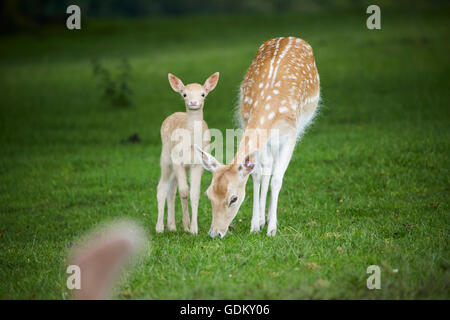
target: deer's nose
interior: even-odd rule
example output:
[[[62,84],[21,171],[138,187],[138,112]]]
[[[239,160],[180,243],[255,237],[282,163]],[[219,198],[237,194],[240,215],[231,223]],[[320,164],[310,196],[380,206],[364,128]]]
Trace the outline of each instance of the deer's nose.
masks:
[[[217,235],[212,229],[207,233],[209,234],[211,238],[215,238]]]
[[[198,101],[190,101],[190,106],[198,106],[199,105]]]

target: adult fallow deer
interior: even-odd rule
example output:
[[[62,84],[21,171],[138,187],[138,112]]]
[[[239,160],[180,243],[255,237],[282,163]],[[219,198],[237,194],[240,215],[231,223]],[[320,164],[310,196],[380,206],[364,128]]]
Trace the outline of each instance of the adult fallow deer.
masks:
[[[240,114],[244,131],[233,161],[226,165],[221,164],[208,152],[197,147],[203,166],[213,173],[212,181],[206,193],[212,204],[212,221],[209,233],[211,237],[224,237],[245,197],[245,188],[249,175],[252,174],[253,182],[253,215],[251,223],[251,232],[258,232],[265,224],[265,214],[266,198],[270,182],[271,193],[267,218],[268,224],[267,235],[275,236],[277,227],[277,203],[285,172],[291,159],[296,142],[315,115],[320,96],[319,77],[311,46],[303,40],[295,37],[281,37],[266,41],[261,45],[245,76],[240,88]]]

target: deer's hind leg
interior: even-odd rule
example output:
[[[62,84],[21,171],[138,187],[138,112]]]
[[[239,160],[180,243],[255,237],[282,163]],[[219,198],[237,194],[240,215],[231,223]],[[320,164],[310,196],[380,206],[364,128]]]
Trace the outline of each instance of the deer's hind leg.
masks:
[[[167,199],[168,214],[167,219],[168,229],[171,231],[176,231],[175,209],[175,200],[177,188],[177,181],[176,177],[174,173],[173,172],[170,178],[168,194]]]
[[[170,183],[171,169],[170,165],[165,163],[161,163],[161,175],[160,180],[158,184],[157,191],[158,213],[158,217],[156,227],[156,233],[160,233],[164,231],[164,218],[165,204],[167,196],[169,191]]]

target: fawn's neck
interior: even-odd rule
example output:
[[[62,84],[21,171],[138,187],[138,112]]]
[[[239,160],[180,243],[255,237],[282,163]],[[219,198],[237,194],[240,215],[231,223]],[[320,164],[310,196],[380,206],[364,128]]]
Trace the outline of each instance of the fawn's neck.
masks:
[[[187,110],[186,129],[190,132],[192,141],[191,142],[192,145],[196,144],[200,146],[203,146],[203,111],[201,107],[200,109],[196,110]]]
[[[186,112],[187,116],[187,126],[190,127],[194,125],[196,121],[200,121],[201,124],[203,120],[203,109],[201,108],[197,110],[189,110]]]

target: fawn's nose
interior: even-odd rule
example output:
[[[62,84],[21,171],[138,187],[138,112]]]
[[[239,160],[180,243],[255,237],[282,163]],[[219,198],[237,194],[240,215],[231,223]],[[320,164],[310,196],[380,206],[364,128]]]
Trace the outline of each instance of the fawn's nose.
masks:
[[[190,101],[189,105],[192,106],[198,106],[199,104],[199,102],[194,100],[192,101]]]

